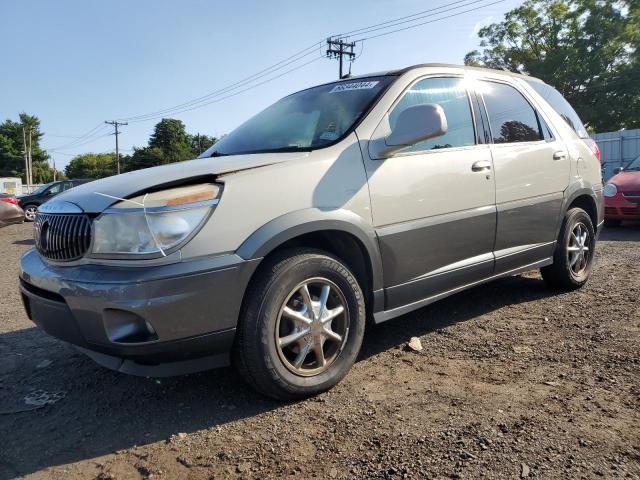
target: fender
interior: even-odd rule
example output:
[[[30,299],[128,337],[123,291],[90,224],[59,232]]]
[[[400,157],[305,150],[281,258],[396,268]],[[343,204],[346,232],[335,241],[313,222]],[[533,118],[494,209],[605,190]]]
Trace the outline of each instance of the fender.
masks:
[[[367,252],[372,268],[372,285],[374,291],[382,289],[382,265],[377,236],[374,229],[363,218],[352,212],[344,209],[328,210],[309,208],[288,213],[272,220],[261,227],[248,237],[237,250],[236,254],[246,260],[262,258],[283,243],[298,236],[309,233],[331,230],[336,230],[351,234],[361,242]]]
[[[585,195],[591,198],[596,208],[596,214],[597,220],[594,226],[597,231],[604,220],[604,199],[602,194],[602,190],[597,190],[593,188],[593,186],[581,180],[582,181],[570,184],[564,193],[564,198],[562,206],[562,214],[560,217],[557,229],[560,230],[564,218],[569,206],[577,197]]]

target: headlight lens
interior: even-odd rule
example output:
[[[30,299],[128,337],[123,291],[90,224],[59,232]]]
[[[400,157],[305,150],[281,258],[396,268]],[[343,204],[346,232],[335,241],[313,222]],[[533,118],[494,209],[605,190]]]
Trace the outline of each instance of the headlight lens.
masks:
[[[615,184],[611,183],[607,183],[604,188],[603,191],[603,195],[606,197],[614,197],[617,193],[617,188]]]
[[[163,255],[186,240],[203,222],[217,203],[220,192],[220,186],[215,184],[202,184],[184,187],[179,187],[143,195],[130,199],[122,200],[101,214],[94,222],[92,253],[100,255]]]

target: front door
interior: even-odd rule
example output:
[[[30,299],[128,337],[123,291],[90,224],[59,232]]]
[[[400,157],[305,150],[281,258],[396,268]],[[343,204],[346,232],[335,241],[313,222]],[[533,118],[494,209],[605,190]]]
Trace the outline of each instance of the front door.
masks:
[[[381,160],[367,159],[366,163],[371,199],[373,220],[379,239],[383,264],[386,310],[390,310],[435,296],[490,275],[493,270],[493,250],[496,224],[495,196],[491,154],[489,145],[478,144],[471,101],[462,77],[427,77],[417,81],[401,96],[390,110],[389,122],[392,129],[401,110],[422,103],[439,104],[444,110],[449,128],[444,135],[405,149],[391,158]]]
[[[503,273],[544,260],[552,255],[557,234],[564,193],[570,178],[570,163],[564,142],[553,135],[543,118],[521,92],[512,85],[495,81],[482,80],[476,83],[484,99],[489,121],[493,143],[491,147],[493,157],[496,186],[496,202],[498,213],[495,253],[496,259],[496,273]]]

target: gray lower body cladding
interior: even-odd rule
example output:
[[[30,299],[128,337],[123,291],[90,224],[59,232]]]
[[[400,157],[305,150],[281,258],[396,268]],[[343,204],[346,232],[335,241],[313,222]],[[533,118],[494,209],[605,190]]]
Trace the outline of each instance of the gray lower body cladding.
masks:
[[[153,376],[189,372],[226,364],[233,342],[243,296],[248,282],[260,260],[246,261],[234,254],[169,265],[139,268],[86,265],[58,267],[43,261],[33,249],[23,256],[21,263],[20,285],[25,308],[31,320],[49,334],[79,347],[102,365],[118,370]]]

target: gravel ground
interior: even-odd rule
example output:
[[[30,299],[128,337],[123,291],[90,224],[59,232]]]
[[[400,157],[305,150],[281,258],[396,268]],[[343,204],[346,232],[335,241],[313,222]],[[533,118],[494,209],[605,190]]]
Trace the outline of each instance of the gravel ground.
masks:
[[[245,386],[231,369],[160,380],[127,376],[103,369],[68,346],[36,330],[22,311],[17,285],[18,257],[31,246],[29,224],[0,229],[0,264],[4,270],[0,283],[0,477],[65,478],[315,478],[640,478],[640,224],[603,232],[592,279],[583,290],[562,295],[545,288],[537,272],[494,282],[460,294],[370,330],[366,336],[361,357],[345,380],[330,392],[302,402],[282,404],[264,399]],[[420,337],[424,350],[419,354],[404,348],[412,336]],[[55,403],[42,406],[25,404],[25,397],[32,403],[45,399]]]

